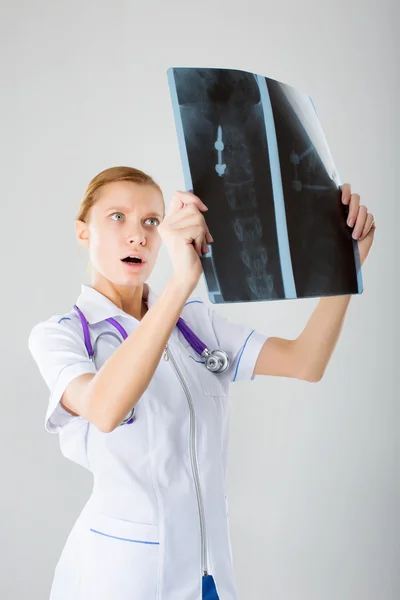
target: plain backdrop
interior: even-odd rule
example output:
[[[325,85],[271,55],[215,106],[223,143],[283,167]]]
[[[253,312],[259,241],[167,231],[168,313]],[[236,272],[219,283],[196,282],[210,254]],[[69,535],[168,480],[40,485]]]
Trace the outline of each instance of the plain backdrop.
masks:
[[[0,59],[1,63],[0,128],[1,150],[1,395],[0,596],[6,600],[43,600],[48,597],[54,568],[69,531],[91,491],[92,475],[61,456],[57,439],[43,430],[48,391],[27,349],[28,332],[36,322],[69,310],[89,276],[85,251],[75,240],[74,217],[87,183],[97,172],[114,165],[131,165],[150,173],[163,188],[167,205],[175,190],[185,190],[166,74],[169,66],[230,67],[254,72],[285,82],[312,96],[343,183],[349,182],[376,218],[375,243],[363,269],[365,292],[352,298],[343,331],[323,380],[316,384],[281,378],[257,377],[254,382],[234,384],[231,389],[233,407],[228,479],[232,541],[240,600],[394,600],[400,596],[399,507],[399,369],[396,272],[398,264],[398,134],[399,11],[395,0],[327,0],[162,2],[5,0],[1,4]],[[302,331],[318,299],[217,306],[229,319],[245,322],[272,335],[295,337]],[[159,294],[173,270],[164,247],[149,282]],[[196,291],[208,302],[203,276]]]

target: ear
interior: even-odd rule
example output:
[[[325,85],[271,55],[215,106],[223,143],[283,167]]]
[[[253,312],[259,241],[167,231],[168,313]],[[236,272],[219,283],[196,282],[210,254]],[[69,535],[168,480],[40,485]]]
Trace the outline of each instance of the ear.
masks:
[[[76,237],[79,243],[87,248],[89,248],[89,232],[87,223],[81,220],[76,220],[75,223],[75,229]]]

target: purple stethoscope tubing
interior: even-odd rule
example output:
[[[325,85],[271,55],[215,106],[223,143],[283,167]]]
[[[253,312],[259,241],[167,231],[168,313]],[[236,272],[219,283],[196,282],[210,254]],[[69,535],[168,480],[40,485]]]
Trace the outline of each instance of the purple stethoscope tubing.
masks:
[[[177,323],[177,326],[185,338],[194,350],[201,356],[205,358],[205,365],[207,369],[213,372],[218,373],[224,372],[229,366],[229,359],[226,353],[221,350],[209,351],[206,345],[198,338],[181,317],[180,317]],[[75,303],[74,307],[77,311],[80,319],[84,335],[84,342],[90,359],[94,361],[94,350],[91,341],[88,323],[86,317]],[[118,330],[124,340],[129,336],[123,326],[119,323],[113,317],[105,319]],[[134,423],[135,417],[135,407],[133,407],[127,417],[122,421],[121,425]]]
[[[179,316],[177,327],[193,349],[201,356],[205,358],[205,365],[207,369],[213,372],[218,373],[224,372],[229,367],[229,359],[225,351],[220,350],[210,351],[204,343],[196,335],[189,327],[183,319]],[[85,345],[89,355],[90,359],[94,360],[94,352],[90,337],[88,323],[84,315],[75,303],[74,307],[77,311],[82,325],[84,336]],[[124,340],[129,336],[121,324],[111,317],[105,320],[112,324],[119,332]]]

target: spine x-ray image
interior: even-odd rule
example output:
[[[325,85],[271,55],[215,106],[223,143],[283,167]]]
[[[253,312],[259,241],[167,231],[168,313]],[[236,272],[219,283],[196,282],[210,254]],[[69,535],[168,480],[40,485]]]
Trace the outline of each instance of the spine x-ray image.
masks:
[[[357,242],[351,238],[352,230],[346,225],[346,210],[341,201],[340,181],[311,97],[290,86],[262,76],[238,70],[210,68],[171,68],[167,71],[186,189],[198,196],[210,209],[203,215],[214,238],[209,253],[201,258],[209,297],[212,303],[243,302],[362,293],[362,280]]]

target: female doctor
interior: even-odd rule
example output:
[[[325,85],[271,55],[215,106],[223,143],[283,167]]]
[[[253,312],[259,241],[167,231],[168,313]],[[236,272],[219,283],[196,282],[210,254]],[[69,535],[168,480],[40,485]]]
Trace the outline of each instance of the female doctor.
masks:
[[[87,186],[75,223],[77,240],[90,251],[91,285],[82,285],[80,294],[69,313],[54,315],[32,327],[28,346],[51,393],[44,425],[49,432],[59,434],[62,454],[93,472],[93,491],[69,535],[56,568],[50,598],[55,600],[237,600],[228,525],[225,480],[229,417],[229,383],[239,380],[253,380],[255,375],[276,375],[316,382],[321,379],[337,341],[351,296],[322,297],[299,338],[292,340],[272,337],[243,325],[231,323],[198,298],[190,298],[202,272],[200,257],[213,240],[202,214],[208,208],[191,192],[176,192],[165,215],[162,191],[150,176],[134,168],[114,167],[99,173]],[[359,243],[361,263],[371,248],[375,228],[373,218],[347,183],[342,190],[342,202],[349,206],[348,224]],[[146,282],[153,270],[162,240],[166,246],[173,264],[173,275],[158,297]]]

